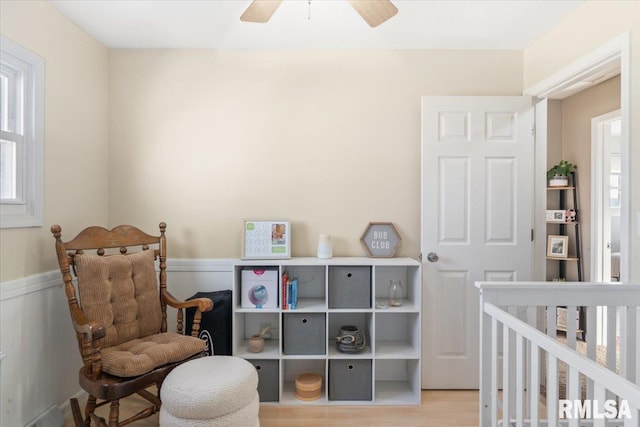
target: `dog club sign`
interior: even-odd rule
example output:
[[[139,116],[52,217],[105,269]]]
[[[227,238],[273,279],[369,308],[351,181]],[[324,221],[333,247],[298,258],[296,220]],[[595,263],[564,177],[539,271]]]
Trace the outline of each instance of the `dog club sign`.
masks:
[[[392,223],[388,222],[370,222],[363,234],[361,240],[367,251],[369,257],[394,257],[401,240],[400,234]]]

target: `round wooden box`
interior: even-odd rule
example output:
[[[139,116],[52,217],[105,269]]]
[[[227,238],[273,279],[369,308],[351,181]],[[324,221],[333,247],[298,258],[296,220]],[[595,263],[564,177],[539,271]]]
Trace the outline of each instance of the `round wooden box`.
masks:
[[[296,398],[305,401],[312,401],[320,398],[322,387],[322,379],[320,375],[313,373],[305,373],[297,376],[295,381],[296,393]]]

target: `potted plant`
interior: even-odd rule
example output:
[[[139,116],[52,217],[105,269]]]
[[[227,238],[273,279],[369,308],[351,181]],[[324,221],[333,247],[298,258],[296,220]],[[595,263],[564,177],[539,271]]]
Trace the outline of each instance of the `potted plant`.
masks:
[[[569,175],[577,170],[577,166],[565,160],[561,160],[560,162],[547,171],[547,178],[549,181],[549,186],[553,187],[560,186],[568,186],[569,182]]]

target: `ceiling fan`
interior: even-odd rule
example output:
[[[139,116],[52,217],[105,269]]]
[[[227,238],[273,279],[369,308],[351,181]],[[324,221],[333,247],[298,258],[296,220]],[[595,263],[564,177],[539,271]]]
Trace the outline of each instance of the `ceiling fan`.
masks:
[[[396,6],[389,0],[348,0],[359,15],[372,27],[376,27],[397,14],[398,10]],[[266,23],[275,12],[282,2],[282,0],[253,0],[249,6],[240,17],[241,21],[247,22]]]

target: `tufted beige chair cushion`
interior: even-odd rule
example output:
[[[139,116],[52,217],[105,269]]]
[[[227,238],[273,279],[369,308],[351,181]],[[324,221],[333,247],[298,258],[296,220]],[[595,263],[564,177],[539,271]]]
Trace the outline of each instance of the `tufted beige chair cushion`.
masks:
[[[103,371],[117,376],[128,377],[140,375],[165,364],[182,360],[205,349],[205,342],[197,338],[171,333],[160,333],[162,317],[153,251],[149,250],[127,255],[98,256],[78,254],[75,258],[80,304],[88,319],[101,322],[105,327],[106,335],[102,343],[102,353]]]

